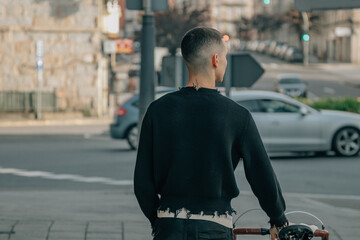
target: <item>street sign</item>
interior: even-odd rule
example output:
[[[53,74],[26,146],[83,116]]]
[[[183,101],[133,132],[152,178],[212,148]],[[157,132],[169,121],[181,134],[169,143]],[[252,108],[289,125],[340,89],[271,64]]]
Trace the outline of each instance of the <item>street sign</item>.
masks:
[[[117,39],[115,40],[116,46],[116,53],[124,53],[129,54],[133,53],[133,39],[128,38],[125,38],[121,39]]]
[[[41,95],[41,91],[43,80],[43,73],[44,59],[43,61],[44,55],[44,44],[43,40],[37,40],[35,43],[35,50],[36,64],[36,68],[38,77],[37,92],[37,97],[36,102],[37,100],[36,115],[36,119],[41,119],[41,110],[42,102]]]
[[[38,71],[43,70],[43,65],[44,49],[44,44],[42,40],[37,40],[35,44],[36,64],[36,70]]]
[[[123,39],[108,40],[104,40],[103,43],[103,53],[106,54],[122,53],[129,54],[133,53],[133,39],[127,38],[121,38]]]
[[[228,62],[228,66],[224,78],[222,85],[225,86],[229,84],[228,86],[233,87],[251,87],[262,75],[265,71],[257,61],[248,53],[236,53],[227,55]]]
[[[168,0],[153,0],[152,2],[151,0],[152,10],[153,11],[163,11],[168,9]],[[126,8],[130,10],[144,10],[143,5],[143,0],[126,0]]]
[[[347,9],[360,8],[360,1],[358,0],[295,0],[295,7],[298,11],[303,12],[318,10],[330,10]]]
[[[104,40],[103,43],[103,50],[104,54],[109,54],[116,53],[116,42],[113,40]]]
[[[348,37],[352,35],[352,31],[351,28],[345,27],[335,27],[334,32],[335,36],[338,37]]]

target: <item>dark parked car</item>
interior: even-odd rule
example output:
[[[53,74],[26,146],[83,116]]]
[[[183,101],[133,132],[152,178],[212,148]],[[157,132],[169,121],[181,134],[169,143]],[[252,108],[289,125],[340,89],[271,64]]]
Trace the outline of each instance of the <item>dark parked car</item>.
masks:
[[[308,93],[308,87],[307,83],[303,81],[299,75],[295,74],[280,74],[279,76],[278,74],[278,79],[277,83],[275,87],[275,91],[279,92],[286,95],[293,97],[302,97],[306,98]]]
[[[117,139],[126,139],[132,149],[136,149],[138,144],[138,128],[137,123],[138,125],[139,109],[139,94],[135,94],[135,95],[125,102],[125,103],[118,107],[115,113],[114,123],[110,124],[110,133],[112,138]],[[175,91],[175,88],[160,87],[155,90],[155,100],[166,94],[170,92]]]
[[[286,52],[284,56],[284,59],[289,62],[302,62],[303,60],[303,55],[300,49],[299,49],[295,47],[289,47]]]

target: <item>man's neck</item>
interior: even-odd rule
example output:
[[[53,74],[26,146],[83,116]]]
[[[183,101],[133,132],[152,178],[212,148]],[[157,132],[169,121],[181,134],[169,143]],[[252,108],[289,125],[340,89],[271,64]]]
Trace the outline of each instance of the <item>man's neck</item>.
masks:
[[[190,74],[188,83],[185,85],[188,87],[190,86],[196,88],[194,89],[205,88],[216,89],[215,86],[215,80],[213,80],[210,78],[203,76],[198,75],[196,76],[191,76]]]

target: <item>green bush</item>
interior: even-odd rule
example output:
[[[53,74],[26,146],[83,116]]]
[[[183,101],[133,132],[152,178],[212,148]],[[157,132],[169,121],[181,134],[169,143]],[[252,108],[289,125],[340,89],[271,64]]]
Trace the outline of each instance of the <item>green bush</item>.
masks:
[[[83,116],[86,117],[91,117],[91,111],[87,108],[83,108],[82,111]]]
[[[304,103],[316,109],[321,109],[334,110],[345,111],[349,112],[360,113],[360,102],[355,98],[348,97],[344,98],[324,98],[314,101],[312,101],[308,99],[297,99]]]

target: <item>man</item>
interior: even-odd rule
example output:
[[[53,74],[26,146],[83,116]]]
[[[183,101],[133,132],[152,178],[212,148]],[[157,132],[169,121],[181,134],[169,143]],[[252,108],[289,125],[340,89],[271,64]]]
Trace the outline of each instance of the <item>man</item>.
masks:
[[[191,30],[185,34],[181,44],[182,54],[189,72],[189,80],[186,86],[177,91],[168,94],[151,103],[143,119],[141,130],[134,177],[134,191],[142,211],[149,220],[153,230],[154,240],[205,239],[233,239],[231,200],[239,195],[239,191],[235,180],[234,171],[242,157],[247,179],[262,208],[270,218],[271,233],[275,234],[279,228],[287,224],[287,220],[284,214],[285,203],[277,180],[251,114],[247,110],[228,98],[220,94],[215,87],[215,82],[222,82],[227,64],[226,56],[227,50],[221,34],[215,29],[200,27]]]

